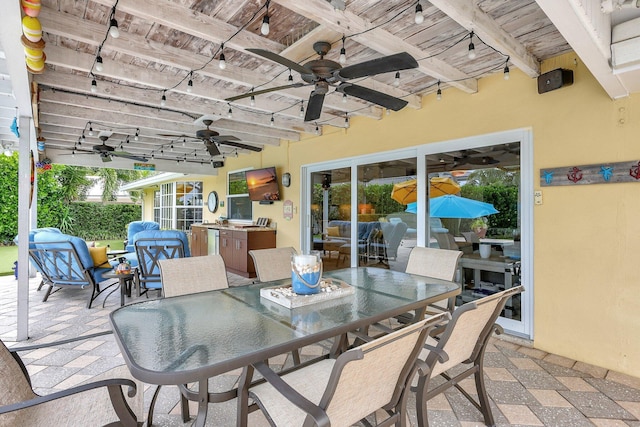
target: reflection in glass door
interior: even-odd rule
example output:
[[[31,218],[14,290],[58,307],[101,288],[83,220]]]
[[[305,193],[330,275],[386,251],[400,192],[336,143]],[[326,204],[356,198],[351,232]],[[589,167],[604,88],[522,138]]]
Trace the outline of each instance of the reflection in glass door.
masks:
[[[358,189],[357,230],[358,266],[372,266],[401,271],[405,270],[409,254],[416,242],[416,215],[407,211],[408,205],[417,201],[416,157],[392,160],[364,164],[357,167]]]
[[[427,172],[429,180],[429,246],[462,251],[459,278],[462,284],[462,293],[457,297],[456,305],[461,305],[514,286],[521,282],[521,204],[520,141],[492,146],[459,150],[427,155]],[[522,311],[521,296],[517,295],[510,300],[502,313],[502,317],[516,322],[522,322]],[[460,189],[455,195],[433,194],[437,188],[434,184],[434,180]]]
[[[311,234],[310,239],[312,249],[321,252],[325,271],[340,268],[349,267],[350,263],[349,259],[351,248],[351,172],[349,167],[313,172],[310,175],[311,192],[310,197],[310,226],[308,230]]]

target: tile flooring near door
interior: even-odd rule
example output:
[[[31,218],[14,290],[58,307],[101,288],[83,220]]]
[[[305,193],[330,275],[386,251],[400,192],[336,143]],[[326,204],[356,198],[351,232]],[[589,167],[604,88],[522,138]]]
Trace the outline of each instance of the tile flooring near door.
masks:
[[[526,343],[510,339],[494,338],[488,347],[485,359],[486,386],[492,402],[493,411],[498,426],[640,426],[640,380],[530,348]],[[62,290],[52,295],[46,303],[41,302],[43,291],[36,291],[38,279],[31,279],[29,296],[30,306],[30,341],[16,343],[16,281],[12,276],[0,277],[0,336],[9,347],[49,342],[111,329],[108,318],[109,312],[119,307],[119,292],[112,294],[102,309],[102,296],[91,310],[85,308],[88,290]],[[123,359],[112,334],[70,344],[22,353],[36,392],[46,394],[76,385],[122,363]],[[481,415],[457,390],[453,389],[429,401],[430,426],[455,426],[466,427],[483,425]],[[156,408],[153,424],[159,426],[183,426],[178,405],[179,397],[177,387],[163,387]],[[235,418],[235,401],[222,404],[210,404],[207,426],[233,426]],[[212,380],[212,390],[232,386],[237,379],[238,371]],[[307,359],[328,351],[327,342],[302,349],[302,356]],[[259,411],[251,414],[250,426],[267,426]],[[240,286],[252,280],[229,274],[230,286]],[[409,417],[412,425],[416,425],[414,394],[409,398]],[[145,402],[148,406],[155,387],[147,384],[144,392]],[[473,395],[476,391],[472,380],[467,379],[460,384]],[[272,365],[292,363],[286,355],[278,360],[269,360]],[[127,299],[127,303],[144,300],[144,296],[139,298]],[[193,405],[190,413],[195,414],[197,410]]]

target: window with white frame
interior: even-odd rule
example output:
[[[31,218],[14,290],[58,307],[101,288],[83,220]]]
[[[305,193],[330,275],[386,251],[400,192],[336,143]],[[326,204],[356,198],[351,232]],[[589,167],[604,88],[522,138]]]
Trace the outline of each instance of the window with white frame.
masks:
[[[245,174],[246,170],[228,172],[227,211],[228,219],[237,222],[252,222],[252,203],[249,197],[247,184]]]
[[[159,224],[160,223],[161,213],[160,206],[161,202],[160,197],[160,192],[161,191],[158,190],[154,191],[153,204],[153,220]]]
[[[192,224],[202,222],[203,200],[201,181],[181,181],[162,184],[158,196],[154,195],[154,219],[160,223],[161,229],[176,229],[184,231],[189,231]],[[159,214],[156,220],[156,208]],[[158,201],[158,206],[156,207],[156,198]]]

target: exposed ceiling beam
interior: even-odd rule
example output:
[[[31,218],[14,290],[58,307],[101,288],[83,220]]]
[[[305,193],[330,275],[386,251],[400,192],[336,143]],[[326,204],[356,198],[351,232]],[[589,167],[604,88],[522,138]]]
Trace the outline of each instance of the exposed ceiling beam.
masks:
[[[472,30],[486,43],[503,53],[509,56],[512,63],[523,72],[531,77],[537,77],[540,72],[538,60],[532,55],[527,50],[517,39],[505,31],[496,23],[494,19],[480,9],[476,2],[465,0],[428,0],[431,4],[439,9],[463,27],[470,31]]]
[[[152,119],[140,120],[127,114],[110,111],[88,110],[86,108],[60,104],[54,109],[48,109],[46,113],[42,112],[42,122],[48,124],[64,125],[64,123],[72,123],[74,117],[82,117],[79,122],[77,128],[83,129],[87,121],[91,121],[101,125],[100,129],[113,127],[114,132],[126,127],[133,129],[139,128],[148,130],[144,133],[150,136],[168,132],[167,128],[166,121],[161,119]],[[170,132],[174,132],[187,134],[192,134],[194,129],[193,124],[181,123],[172,124]],[[77,137],[81,136],[81,131],[78,131]],[[57,117],[65,120],[55,119]]]
[[[225,42],[225,46],[237,50],[244,51],[246,46],[250,46],[279,52],[285,47],[277,42],[245,30],[241,31],[234,35],[239,29],[228,23],[172,2],[154,3],[153,7],[149,7],[148,3],[135,0],[119,0],[117,4],[117,10],[142,18],[151,23],[155,23],[216,43]],[[91,0],[96,3],[111,8],[114,4],[113,0]],[[257,10],[260,6],[255,1],[250,4]],[[107,30],[105,25],[103,33]],[[234,36],[231,40],[226,40]]]
[[[175,85],[176,78],[174,74],[169,75],[152,69],[139,67],[127,64],[110,61],[104,63],[104,69],[99,75],[112,79],[125,81],[152,89],[140,89],[140,92],[146,92],[155,98],[158,105],[163,92],[166,96],[168,108],[176,108],[178,101],[172,98],[171,93],[175,93],[207,99],[226,105],[225,98],[237,95],[237,92],[228,90],[211,84],[201,83],[194,86],[191,93],[187,92],[187,87],[181,85],[165,92],[164,90]],[[293,120],[310,133],[313,131],[310,124],[304,124],[298,116],[298,101],[283,102],[271,99],[261,98],[252,109],[261,110],[264,122],[268,124],[272,111],[279,111],[275,126],[287,128],[286,119]],[[94,60],[94,56],[58,46],[47,46],[47,63],[49,64],[89,73]],[[90,83],[90,79],[79,76],[78,78],[85,81],[85,85]],[[320,120],[328,120],[335,117],[326,115]],[[101,86],[104,81],[99,81],[97,90],[102,90]]]
[[[124,32],[118,39],[110,39],[106,47],[118,53],[177,68],[185,71],[198,70],[196,74],[215,79],[243,85],[249,88],[262,85],[265,81],[265,74],[254,71],[228,63],[225,71],[219,68],[216,60],[201,68],[211,57],[186,52],[182,49],[154,42],[143,37],[133,34]],[[48,33],[71,39],[97,47],[102,43],[103,38],[104,26],[76,18],[71,15],[45,8],[39,18]],[[340,104],[340,100],[335,97],[327,97],[326,106],[336,109],[356,110],[361,108],[363,104],[349,100],[347,105]],[[307,100],[311,88],[293,88],[278,93],[298,100]],[[355,114],[378,119],[381,118],[381,112],[373,112],[369,110],[362,110]],[[282,85],[281,83],[271,83],[260,88],[265,88]],[[169,87],[179,81],[179,77],[173,76]],[[103,56],[106,65],[109,61],[104,51]],[[235,92],[229,92],[231,96],[239,94]],[[50,53],[48,57],[50,63]]]
[[[614,99],[629,96],[628,92],[617,76],[613,74],[608,57],[601,52],[598,35],[592,28],[585,25],[585,20],[589,19],[584,10],[575,0],[535,0],[539,6],[566,40],[610,97]]]
[[[92,94],[86,84],[87,78],[81,78],[85,84],[79,84],[77,76],[47,69],[47,72],[36,77],[39,84],[89,96],[93,98],[105,98],[137,105],[145,105],[160,110],[156,93],[153,97],[148,92],[105,82],[100,82],[101,92],[99,96]],[[299,131],[306,131],[306,128],[292,126],[288,129],[284,129],[282,124],[277,128],[268,126],[268,120],[262,115],[236,109],[233,111],[234,117],[238,116],[240,120],[255,124],[260,123],[264,124],[263,128],[268,128],[267,132],[260,132],[269,134],[274,131],[273,136],[280,135],[281,138],[296,141],[300,139]],[[222,117],[227,114],[228,105],[204,99],[197,101],[175,101],[182,111],[194,112],[190,118],[194,119],[204,114],[215,114]]]
[[[40,101],[93,109],[100,111],[107,111],[118,112],[138,117],[143,121],[148,119],[152,120],[159,119],[165,122],[166,132],[178,132],[172,129],[172,123],[184,123],[192,126],[192,133],[204,126],[196,125],[182,114],[171,111],[161,110],[145,106],[140,106],[98,98],[94,98],[88,104],[85,96],[57,91],[46,90],[40,93]],[[287,139],[288,136],[295,137],[296,133],[264,126],[260,126],[249,123],[236,122],[223,119],[214,121],[212,128],[221,133],[231,133],[241,139],[260,144],[279,145],[279,138]]]
[[[309,18],[336,31],[348,35],[358,33],[373,28],[373,24],[346,10],[342,11],[334,9],[326,0],[309,0],[302,2],[295,0],[272,0],[284,7]],[[363,45],[375,50],[385,55],[406,51],[417,59],[426,56],[424,51],[381,28],[377,28],[351,38]],[[459,70],[436,58],[427,58],[419,62],[419,70],[468,93],[477,93],[477,80],[467,75]]]

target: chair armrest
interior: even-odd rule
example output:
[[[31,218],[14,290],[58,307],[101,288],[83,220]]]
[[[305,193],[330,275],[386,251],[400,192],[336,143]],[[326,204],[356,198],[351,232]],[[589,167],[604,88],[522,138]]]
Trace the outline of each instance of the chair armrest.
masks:
[[[424,348],[426,349],[437,354],[438,356],[438,361],[442,363],[443,363],[449,360],[448,354],[443,350],[432,346],[425,343]]]
[[[318,427],[330,426],[331,424],[326,412],[303,396],[294,389],[281,378],[263,362],[259,362],[252,365],[258,370],[265,380],[275,387],[279,392],[293,404],[311,416],[315,421]]]
[[[136,385],[132,380],[121,378],[108,379],[81,385],[57,392],[42,396],[38,396],[32,399],[8,405],[0,406],[0,414],[3,414],[35,406],[44,403],[70,396],[87,391],[103,387],[108,387],[112,402],[113,403],[114,396],[112,391],[114,387],[126,386],[130,387],[127,393],[128,397],[134,397],[136,393]]]

